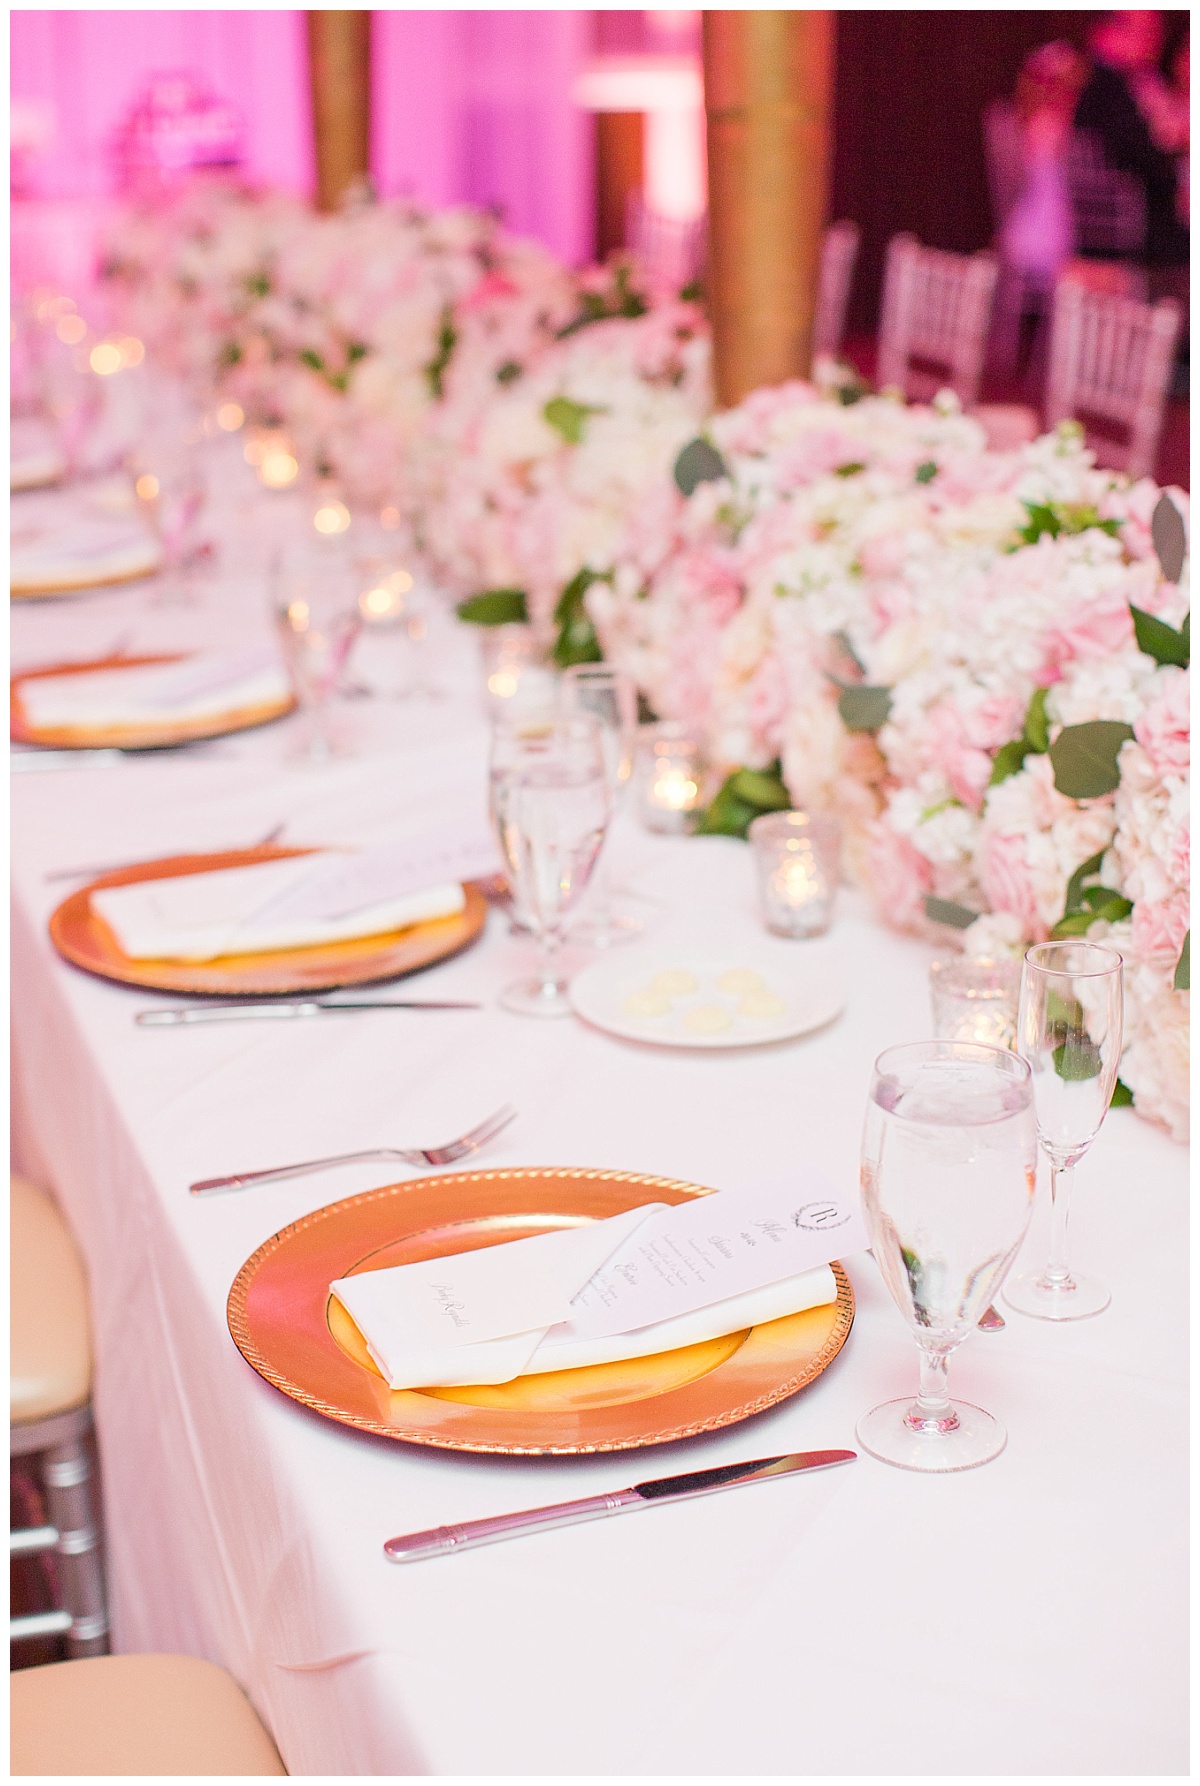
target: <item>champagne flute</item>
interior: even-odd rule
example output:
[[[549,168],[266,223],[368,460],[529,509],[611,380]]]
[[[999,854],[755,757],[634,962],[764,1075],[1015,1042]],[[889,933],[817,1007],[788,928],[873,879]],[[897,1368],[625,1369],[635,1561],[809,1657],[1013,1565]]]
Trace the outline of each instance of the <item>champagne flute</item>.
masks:
[[[272,571],[272,604],[276,630],[297,703],[305,722],[303,736],[291,757],[302,764],[319,765],[349,753],[344,739],[334,736],[329,717],[329,704],[362,624],[356,579],[344,554],[335,548],[305,544],[278,555]]]
[[[1017,1050],[1031,1066],[1039,1137],[1050,1164],[1052,1205],[1049,1259],[1042,1272],[1018,1275],[1005,1289],[1005,1301],[1017,1311],[1049,1320],[1078,1319],[1101,1312],[1112,1298],[1103,1284],[1069,1270],[1066,1254],[1066,1236],[1074,1167],[1093,1141],[1109,1107],[1120,1064],[1123,1015],[1123,964],[1120,954],[1107,947],[1075,940],[1038,944],[1026,951],[1017,1024]]]
[[[1006,1441],[1005,1428],[991,1413],[947,1396],[947,1364],[950,1353],[973,1331],[1016,1256],[1029,1222],[1036,1179],[1037,1143],[1030,1067],[1015,1053],[974,1042],[934,1041],[891,1048],[875,1062],[862,1143],[861,1187],[872,1249],[889,1292],[912,1329],[920,1350],[919,1394],[877,1406],[860,1420],[856,1431],[864,1449],[883,1461],[927,1473],[972,1468],[998,1455]]]
[[[556,958],[568,914],[585,890],[605,834],[612,806],[599,727],[590,715],[565,717],[549,714],[498,728],[493,741],[491,787],[492,812],[519,911],[539,942],[537,975],[508,985],[499,996],[504,1008],[522,1015],[563,1016],[571,1012],[566,983],[557,974]]]
[[[567,712],[592,714],[600,726],[605,768],[613,810],[618,808],[632,774],[637,733],[637,697],[634,683],[626,673],[603,664],[585,664],[568,667],[562,678],[563,705]],[[572,936],[597,948],[632,939],[643,928],[636,919],[614,916],[612,909],[613,888],[602,853],[593,893],[590,915],[571,927]]]

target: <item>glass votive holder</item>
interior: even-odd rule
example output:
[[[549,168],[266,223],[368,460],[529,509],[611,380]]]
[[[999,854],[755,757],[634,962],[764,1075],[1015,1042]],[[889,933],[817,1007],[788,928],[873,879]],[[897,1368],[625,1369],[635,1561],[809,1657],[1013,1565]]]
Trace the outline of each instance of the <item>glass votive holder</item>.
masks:
[[[493,718],[534,708],[547,708],[557,704],[558,678],[554,668],[546,662],[544,653],[532,627],[521,623],[512,623],[482,629],[482,645],[487,705]]]
[[[640,728],[638,746],[639,812],[646,829],[663,834],[683,834],[693,829],[701,803],[701,774],[699,745],[681,722],[662,722]]]
[[[828,930],[831,922],[839,869],[840,837],[838,824],[833,818],[815,817],[801,811],[782,811],[762,815],[750,824],[748,835],[754,851],[763,917],[768,929],[775,934],[795,938],[818,936]]]
[[[970,1041],[1008,1049],[1015,1048],[1022,963],[1014,959],[990,959],[956,955],[936,960],[929,969],[934,1035],[937,1039]]]

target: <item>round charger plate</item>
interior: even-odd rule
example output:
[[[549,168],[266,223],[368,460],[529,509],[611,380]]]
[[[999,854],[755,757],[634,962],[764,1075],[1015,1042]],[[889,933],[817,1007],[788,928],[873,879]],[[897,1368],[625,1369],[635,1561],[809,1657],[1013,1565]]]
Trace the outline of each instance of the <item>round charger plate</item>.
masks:
[[[265,844],[249,849],[167,858],[117,870],[98,877],[63,901],[48,920],[51,939],[60,955],[77,967],[119,983],[167,992],[228,997],[319,992],[400,977],[450,957],[475,941],[485,925],[488,903],[472,883],[464,884],[466,903],[461,912],[376,936],[293,949],[225,956],[201,963],[178,960],[134,960],[125,953],[112,930],[91,906],[90,894],[98,889],[255,864],[313,852]]]
[[[21,697],[24,684],[41,679],[110,670],[116,671],[183,661],[186,652],[151,655],[116,655],[95,660],[49,665],[14,676],[10,683],[10,738],[15,742],[58,749],[90,749],[105,748],[127,750],[163,748],[226,735],[272,722],[291,712],[296,702],[290,694],[280,699],[189,720],[120,725],[36,727],[29,720]]]
[[[839,978],[829,965],[800,951],[792,958],[759,948],[739,949],[736,945],[721,953],[683,943],[674,949],[661,946],[628,948],[601,957],[575,975],[568,990],[575,1012],[590,1024],[626,1040],[671,1047],[707,1049],[754,1046],[794,1038],[826,1025],[842,1011],[844,998]],[[691,982],[685,991],[662,990],[685,982]]]
[[[841,1349],[853,1322],[854,1302],[849,1279],[835,1261],[836,1302],[703,1343],[650,1357],[524,1377],[503,1385],[392,1391],[373,1363],[358,1329],[328,1287],[338,1277],[465,1251],[600,1219],[652,1201],[676,1204],[706,1193],[703,1187],[656,1177],[589,1169],[522,1168],[444,1175],[382,1187],[318,1209],[275,1234],[246,1261],[231,1287],[227,1310],[230,1332],[245,1358],[263,1378],[299,1403],[337,1422],[384,1437],[453,1450],[520,1455],[590,1453],[662,1444],[736,1423],[790,1397],[816,1379]]]

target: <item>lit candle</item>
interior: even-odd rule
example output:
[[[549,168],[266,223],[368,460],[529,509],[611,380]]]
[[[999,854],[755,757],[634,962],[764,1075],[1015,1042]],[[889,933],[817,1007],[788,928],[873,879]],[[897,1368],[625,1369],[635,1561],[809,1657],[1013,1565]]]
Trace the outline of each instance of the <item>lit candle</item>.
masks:
[[[935,1036],[939,1039],[969,1041],[1007,1049],[1015,1046],[1021,963],[1014,961],[955,956],[934,962],[929,970]]]
[[[669,722],[655,727],[645,728],[639,747],[642,760],[642,818],[648,829],[662,833],[681,833],[691,829],[700,800],[700,778],[697,746],[678,724]]]
[[[839,838],[836,822],[793,811],[764,814],[751,824],[748,835],[754,849],[764,921],[771,932],[792,938],[823,934],[831,922],[838,870]]]

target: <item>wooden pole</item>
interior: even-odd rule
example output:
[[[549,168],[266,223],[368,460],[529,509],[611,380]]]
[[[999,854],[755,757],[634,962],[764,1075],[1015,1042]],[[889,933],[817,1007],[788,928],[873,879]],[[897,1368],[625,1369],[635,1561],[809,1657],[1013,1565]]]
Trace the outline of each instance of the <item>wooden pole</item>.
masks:
[[[307,11],[314,132],[318,181],[318,207],[323,211],[335,210],[350,187],[368,178],[370,130],[370,13],[366,11]]]
[[[709,188],[709,308],[713,327],[716,394],[720,406],[734,405],[755,388],[807,374],[827,195],[834,50],[834,15],[830,12],[774,11],[704,11],[703,18]]]

